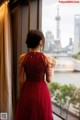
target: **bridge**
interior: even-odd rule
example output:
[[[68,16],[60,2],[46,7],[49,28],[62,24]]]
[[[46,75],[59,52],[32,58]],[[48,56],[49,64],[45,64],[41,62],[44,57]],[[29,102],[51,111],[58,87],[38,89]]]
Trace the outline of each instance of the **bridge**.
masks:
[[[49,53],[51,54],[47,54],[49,55],[56,58],[55,72],[56,71],[60,71],[64,72],[69,71],[80,71],[80,60],[77,60],[72,57],[72,56],[65,53],[57,53],[59,54],[55,53]]]

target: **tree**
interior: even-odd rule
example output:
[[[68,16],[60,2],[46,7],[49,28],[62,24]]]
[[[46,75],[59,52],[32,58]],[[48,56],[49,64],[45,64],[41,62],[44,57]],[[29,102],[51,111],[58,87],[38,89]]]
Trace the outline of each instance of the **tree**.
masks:
[[[51,97],[54,97],[56,90],[60,89],[60,84],[56,82],[52,82],[49,86],[50,94],[51,92]]]
[[[79,118],[79,120],[80,120],[80,88],[77,88],[76,91],[75,91],[73,96],[71,100],[72,103],[74,108],[77,110],[78,110]]]
[[[49,88],[51,95],[51,96],[54,102],[55,101],[60,107],[60,114],[62,114],[62,109],[64,106],[67,110],[68,112],[69,108],[70,104],[71,104],[74,93],[76,89],[76,87],[75,86],[70,84],[71,85],[62,85],[56,82],[53,83],[52,82],[49,86]],[[67,120],[68,113],[67,111],[66,118]]]

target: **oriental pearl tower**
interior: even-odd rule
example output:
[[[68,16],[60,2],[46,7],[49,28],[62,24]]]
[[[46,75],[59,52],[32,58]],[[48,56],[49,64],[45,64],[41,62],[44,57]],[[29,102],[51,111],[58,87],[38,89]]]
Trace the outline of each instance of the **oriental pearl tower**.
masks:
[[[61,19],[59,15],[59,5],[57,8],[57,16],[55,18],[57,24],[55,25],[57,25],[56,28],[56,34],[55,47],[55,51],[57,52],[61,51],[61,47],[60,36],[60,19]]]

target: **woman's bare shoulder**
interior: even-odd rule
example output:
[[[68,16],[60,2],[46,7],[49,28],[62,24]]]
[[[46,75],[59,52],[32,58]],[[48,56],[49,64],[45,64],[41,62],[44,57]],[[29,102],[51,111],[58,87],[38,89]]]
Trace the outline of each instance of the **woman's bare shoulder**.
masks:
[[[25,53],[22,54],[18,57],[21,58],[25,56],[27,54]]]
[[[22,63],[26,55],[26,53],[22,54],[19,56],[19,63]]]

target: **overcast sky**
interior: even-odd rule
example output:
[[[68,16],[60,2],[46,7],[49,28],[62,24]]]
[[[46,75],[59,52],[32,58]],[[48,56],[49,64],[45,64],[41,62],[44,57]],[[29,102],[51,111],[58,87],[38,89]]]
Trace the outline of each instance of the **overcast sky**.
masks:
[[[63,47],[67,45],[68,45],[69,41],[69,39],[71,36],[74,42],[74,17],[77,13],[77,15],[79,14],[80,16],[80,3],[59,3],[58,0],[43,0],[42,13],[42,30],[44,33],[44,34],[49,30],[53,33],[55,40],[56,38],[56,22],[55,18],[57,14],[57,7],[59,4],[59,11],[60,11],[59,13],[61,18],[60,23],[60,32],[61,42]]]

